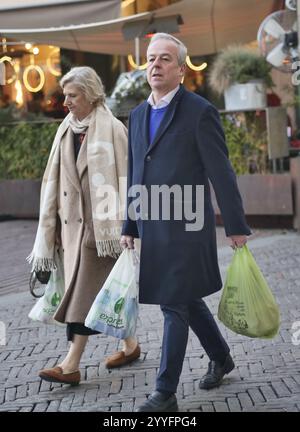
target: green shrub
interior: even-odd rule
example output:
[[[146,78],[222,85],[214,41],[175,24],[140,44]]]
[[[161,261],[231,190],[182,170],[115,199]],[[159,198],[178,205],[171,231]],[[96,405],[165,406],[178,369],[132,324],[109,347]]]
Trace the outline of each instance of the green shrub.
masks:
[[[258,173],[263,174],[268,173],[267,133],[265,129],[264,123],[262,118],[255,118],[255,114],[251,113],[245,113],[239,118],[232,116],[223,114],[221,117],[226,139],[230,160],[235,172],[237,175]]]
[[[59,124],[58,122],[40,123],[31,123],[20,122],[22,123],[7,125],[0,125],[0,179],[41,179],[45,169],[52,143]]]
[[[229,86],[236,83],[244,84],[250,81],[259,79],[263,80],[267,87],[273,87],[273,82],[271,76],[271,66],[262,55],[252,49],[239,45],[231,45],[218,54],[211,68],[209,76],[209,82],[210,86],[217,94],[222,95]]]
[[[41,179],[44,172],[49,155],[51,147],[59,122],[37,123],[23,123],[4,125],[0,125],[0,179]],[[221,115],[222,121],[231,162],[237,175],[252,173],[268,173],[267,142],[266,132],[261,124],[260,119],[256,119],[247,112],[242,120],[237,120],[235,116]]]

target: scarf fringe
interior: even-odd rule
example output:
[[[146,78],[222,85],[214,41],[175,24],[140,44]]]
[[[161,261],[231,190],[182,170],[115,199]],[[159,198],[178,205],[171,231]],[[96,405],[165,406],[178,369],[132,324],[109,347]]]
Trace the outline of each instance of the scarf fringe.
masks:
[[[122,251],[123,250],[120,244],[120,243],[119,239],[114,239],[112,240],[104,240],[98,241],[96,242],[97,252],[99,257],[104,257],[109,256],[113,258],[118,258]]]
[[[32,271],[50,271],[58,269],[53,258],[39,258],[35,257],[34,252],[30,252],[32,253],[26,258],[27,262],[31,264],[32,262]]]

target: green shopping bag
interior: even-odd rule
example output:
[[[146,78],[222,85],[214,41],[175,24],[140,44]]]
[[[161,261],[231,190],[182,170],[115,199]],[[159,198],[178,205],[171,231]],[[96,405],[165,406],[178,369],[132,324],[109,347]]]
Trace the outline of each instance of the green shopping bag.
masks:
[[[272,338],[277,334],[280,323],[280,315],[278,307],[271,291],[254,258],[246,245],[236,249],[231,263],[228,269],[225,284],[219,305],[218,312],[218,318],[222,321],[224,325],[236,333],[255,338]]]

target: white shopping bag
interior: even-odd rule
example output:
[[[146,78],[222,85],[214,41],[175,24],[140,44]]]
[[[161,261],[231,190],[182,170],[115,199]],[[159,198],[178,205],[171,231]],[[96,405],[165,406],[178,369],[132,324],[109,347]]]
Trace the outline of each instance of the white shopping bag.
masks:
[[[102,333],[122,339],[135,335],[138,312],[138,282],[136,278],[136,269],[139,264],[138,254],[133,250],[126,248],[121,254],[110,273],[95,300],[85,320],[85,326]]]
[[[34,306],[29,313],[28,317],[35,321],[38,321],[49,324],[60,324],[54,320],[53,317],[59,305],[64,294],[65,287],[64,286],[64,279],[63,264],[62,259],[60,254],[55,250],[55,254],[54,257],[57,269],[51,271],[51,275],[49,281],[46,286],[44,295],[36,302]]]

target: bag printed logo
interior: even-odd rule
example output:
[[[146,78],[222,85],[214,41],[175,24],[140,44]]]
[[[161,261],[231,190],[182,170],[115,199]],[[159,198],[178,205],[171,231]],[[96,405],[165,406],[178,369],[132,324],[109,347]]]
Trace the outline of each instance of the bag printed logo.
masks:
[[[52,271],[50,278],[46,286],[44,295],[36,302],[34,306],[31,310],[28,316],[33,320],[51,324],[55,323],[59,324],[53,319],[53,317],[63,297],[64,293],[64,281],[63,266],[62,259],[59,253],[55,250],[55,261],[57,269]]]

